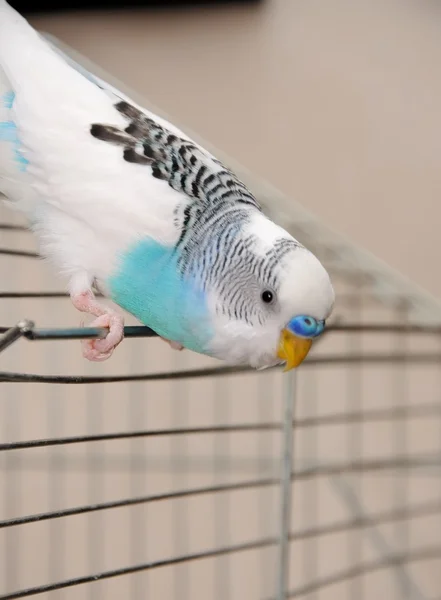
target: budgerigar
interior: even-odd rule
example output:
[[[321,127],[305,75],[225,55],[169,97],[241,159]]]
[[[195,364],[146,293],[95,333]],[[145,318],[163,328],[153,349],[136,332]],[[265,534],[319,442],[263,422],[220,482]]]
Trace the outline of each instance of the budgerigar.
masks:
[[[96,300],[94,287],[152,329],[175,348],[185,348],[235,364],[247,364],[259,368],[285,362],[288,369],[299,365],[308,353],[313,339],[321,334],[334,303],[334,291],[328,274],[317,258],[290,235],[266,217],[252,193],[227,167],[171,124],[149,112],[79,66],[48,43],[4,1],[0,0],[0,190],[16,208],[24,212],[37,236],[42,254],[51,260],[65,275],[74,307],[97,318],[91,324],[109,329],[106,339],[83,341],[83,355],[90,360],[106,360],[123,338],[123,316]]]

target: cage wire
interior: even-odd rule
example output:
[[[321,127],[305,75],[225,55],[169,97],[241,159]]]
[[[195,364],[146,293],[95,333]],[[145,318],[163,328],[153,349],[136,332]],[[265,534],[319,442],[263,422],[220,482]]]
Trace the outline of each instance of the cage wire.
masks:
[[[338,297],[333,322],[302,367],[292,376],[275,369],[257,372],[244,368],[223,367],[213,360],[186,352],[178,353],[153,338],[153,332],[128,320],[125,341],[107,363],[89,365],[82,359],[77,338],[102,335],[102,331],[76,327],[77,316],[54,276],[35,253],[34,239],[17,216],[2,207],[0,214],[1,323],[0,472],[0,600],[37,596],[50,600],[140,598],[239,600],[305,598],[312,600],[387,598],[422,600],[441,599],[441,370],[441,307],[436,301],[377,261],[330,232],[291,201],[225,158],[258,193],[268,212],[318,255],[332,275]],[[84,65],[109,81],[111,77],[70,49],[66,50]],[[141,98],[139,103],[161,113]]]

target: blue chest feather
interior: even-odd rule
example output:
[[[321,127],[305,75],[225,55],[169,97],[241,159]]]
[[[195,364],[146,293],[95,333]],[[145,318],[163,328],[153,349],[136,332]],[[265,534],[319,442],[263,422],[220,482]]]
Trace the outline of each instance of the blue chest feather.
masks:
[[[177,257],[172,248],[163,246],[151,240],[147,239],[139,241],[122,256],[118,269],[107,282],[113,300],[162,337],[178,342],[190,349],[200,353],[207,353],[212,330],[205,294],[193,283],[183,278],[178,268]]]

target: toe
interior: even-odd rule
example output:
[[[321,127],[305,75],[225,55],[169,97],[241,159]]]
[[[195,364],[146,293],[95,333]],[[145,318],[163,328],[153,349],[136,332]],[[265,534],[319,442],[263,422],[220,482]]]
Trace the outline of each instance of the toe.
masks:
[[[103,361],[110,357],[118,344],[122,341],[124,332],[124,323],[123,318],[115,314],[106,313],[93,321],[89,326],[98,328],[103,327],[109,330],[105,338],[87,340],[83,340],[83,356],[89,360],[94,361]]]
[[[82,347],[83,345],[83,357],[90,361],[97,362],[101,362],[106,360],[112,355],[113,349],[107,352],[103,352],[96,348],[93,341],[88,340],[83,342]]]
[[[95,340],[95,348],[102,353],[106,353],[116,348],[123,339],[124,331],[123,321],[118,317],[110,316],[108,327],[109,327],[109,332],[104,339]]]

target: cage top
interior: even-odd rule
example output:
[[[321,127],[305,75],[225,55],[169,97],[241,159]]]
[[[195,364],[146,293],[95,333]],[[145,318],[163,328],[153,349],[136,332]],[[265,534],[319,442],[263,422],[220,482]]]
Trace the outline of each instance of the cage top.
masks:
[[[409,321],[431,325],[441,325],[441,302],[428,292],[370,253],[354,244],[324,224],[301,205],[266,181],[260,178],[238,163],[231,157],[202,138],[184,124],[180,123],[151,102],[78,52],[48,33],[41,33],[45,37],[89,71],[112,85],[143,106],[186,131],[188,135],[233,169],[254,192],[263,206],[266,213],[276,222],[305,244],[318,255],[331,273],[336,272],[349,283],[360,282],[367,284],[370,294],[383,305],[396,307],[405,306]]]

